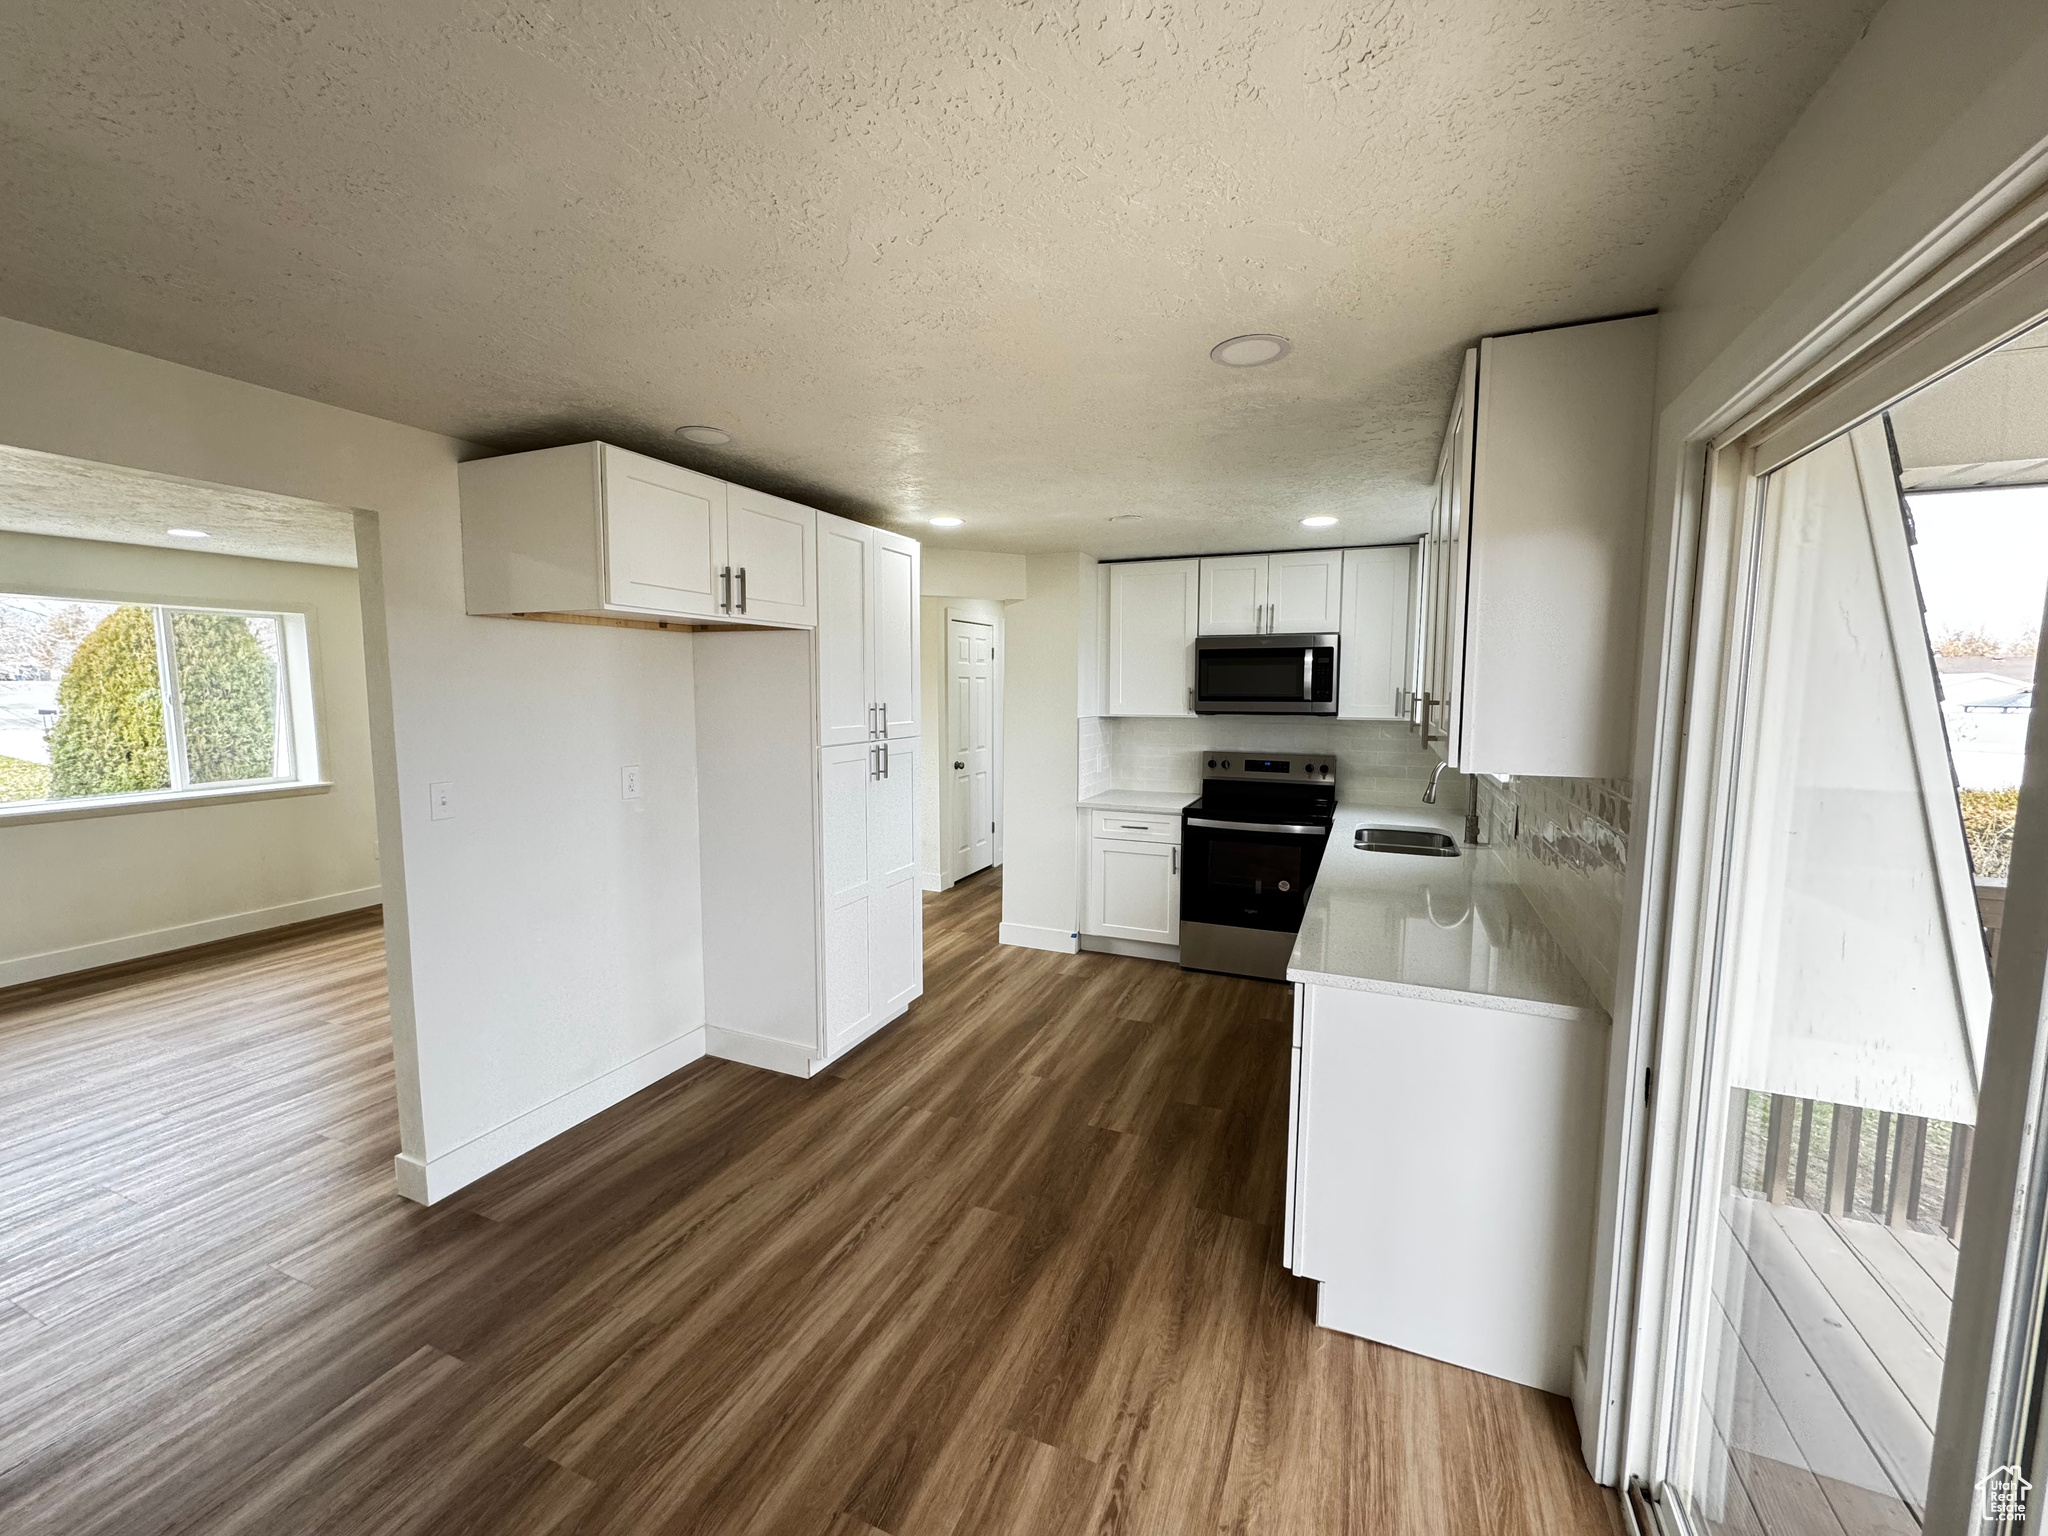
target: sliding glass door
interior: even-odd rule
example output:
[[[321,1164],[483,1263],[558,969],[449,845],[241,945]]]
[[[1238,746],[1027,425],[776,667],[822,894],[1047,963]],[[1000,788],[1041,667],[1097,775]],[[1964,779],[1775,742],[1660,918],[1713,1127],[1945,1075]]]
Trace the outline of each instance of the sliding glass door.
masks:
[[[1782,1536],[1917,1532],[1925,1515],[1992,998],[1991,960],[2004,907],[2001,850],[2009,846],[2031,687],[2032,633],[1995,634],[1970,611],[1969,560],[2031,585],[2029,628],[2040,623],[2048,542],[2034,537],[1941,556],[1945,612],[1930,619],[1887,421],[1879,417],[1765,476],[1742,527],[1717,917],[1695,1058],[1669,1487],[1696,1531]],[[1938,649],[1982,651],[1968,667]],[[1958,786],[1957,748],[1973,781]]]

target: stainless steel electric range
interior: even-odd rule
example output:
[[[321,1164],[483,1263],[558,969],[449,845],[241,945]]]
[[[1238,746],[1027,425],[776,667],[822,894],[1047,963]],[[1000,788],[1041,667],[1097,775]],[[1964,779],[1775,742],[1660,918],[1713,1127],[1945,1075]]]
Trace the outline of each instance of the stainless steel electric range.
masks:
[[[1282,980],[1334,819],[1337,796],[1334,761],[1326,754],[1243,753],[1224,749],[1203,752],[1202,796],[1183,810],[1180,959],[1183,968]]]

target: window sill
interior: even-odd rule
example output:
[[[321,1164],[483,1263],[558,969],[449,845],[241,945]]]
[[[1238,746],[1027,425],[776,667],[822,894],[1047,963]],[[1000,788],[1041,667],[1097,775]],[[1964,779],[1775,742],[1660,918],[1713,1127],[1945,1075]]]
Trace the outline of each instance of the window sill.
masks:
[[[111,797],[100,800],[78,800],[54,803],[34,802],[0,805],[0,826],[64,821],[180,808],[324,794],[334,786],[328,781],[304,781],[284,784],[242,785],[212,790],[194,790]]]

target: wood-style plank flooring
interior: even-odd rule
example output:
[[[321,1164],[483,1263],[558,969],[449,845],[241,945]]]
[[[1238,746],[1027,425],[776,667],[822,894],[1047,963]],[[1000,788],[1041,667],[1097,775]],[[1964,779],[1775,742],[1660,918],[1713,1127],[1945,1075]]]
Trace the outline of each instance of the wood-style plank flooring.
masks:
[[[360,922],[5,1000],[0,1019],[0,1532],[27,1533],[432,1533],[762,1533],[767,1536],[957,1533],[1614,1533],[1617,1507],[1584,1473],[1563,1401],[1313,1327],[1309,1289],[1279,1267],[1289,1022],[1286,989],[1132,960],[998,947],[998,879],[991,873],[927,901],[927,995],[904,1020],[810,1083],[716,1060],[692,1066],[430,1210],[393,1194],[395,1123],[380,930]]]

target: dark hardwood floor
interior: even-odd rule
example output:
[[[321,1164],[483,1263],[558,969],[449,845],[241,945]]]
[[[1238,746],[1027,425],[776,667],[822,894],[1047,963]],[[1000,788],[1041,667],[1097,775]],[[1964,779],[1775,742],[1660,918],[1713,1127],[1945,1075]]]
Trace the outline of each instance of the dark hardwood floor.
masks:
[[[715,1060],[694,1065],[430,1210],[394,1195],[395,1114],[379,928],[347,923],[9,1000],[0,1019],[0,1532],[27,1533],[764,1533],[779,1536],[939,1533],[1563,1533],[1619,1531],[1615,1502],[1584,1475],[1563,1401],[1313,1327],[1308,1287],[1279,1268],[1289,1017],[1284,987],[1190,974],[1153,962],[999,948],[993,874],[927,900],[927,995],[904,1020],[810,1083]]]

